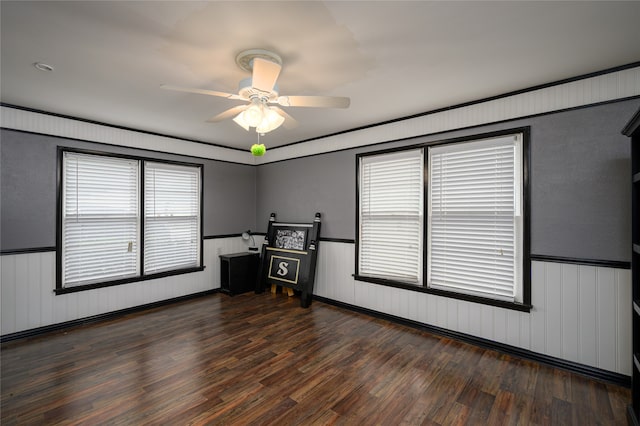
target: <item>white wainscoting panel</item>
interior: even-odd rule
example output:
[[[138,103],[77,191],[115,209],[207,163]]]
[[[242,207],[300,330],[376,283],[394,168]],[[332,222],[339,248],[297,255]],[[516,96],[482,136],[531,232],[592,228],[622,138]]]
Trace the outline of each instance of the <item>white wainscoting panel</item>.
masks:
[[[536,261],[532,261],[532,311],[527,313],[354,280],[355,256],[355,244],[322,241],[319,246],[317,275],[314,293],[319,296],[406,319],[459,332],[585,365],[625,375],[631,375],[631,275],[630,270]]]
[[[4,106],[0,106],[0,126],[7,128],[98,142],[227,161],[244,164],[261,164],[374,144],[380,142],[390,141],[508,120],[636,96],[640,95],[640,66],[580,79],[466,106],[458,107],[398,121],[282,147],[271,148],[267,156],[257,158],[243,151],[129,130]]]
[[[471,335],[621,374],[631,375],[631,275],[629,270],[534,261],[532,265],[532,312],[526,313],[428,294],[400,289],[354,280],[355,244],[322,241],[319,245],[317,277],[314,291],[316,295],[356,306]],[[0,330],[3,335],[88,317],[200,292],[220,287],[220,268],[219,255],[247,251],[247,244],[239,237],[204,240],[205,271],[56,296],[53,292],[55,285],[55,252],[6,255],[0,257]]]
[[[318,251],[316,279],[314,287],[314,294],[330,299],[341,301],[345,303],[354,304],[355,301],[353,272],[354,260],[355,254],[353,244],[344,244],[321,241],[318,244]]]
[[[0,125],[5,128],[32,132],[129,147],[220,160],[250,165],[255,163],[254,157],[249,152],[232,149],[170,137],[156,135],[87,122],[4,106],[0,106]]]
[[[54,295],[55,283],[56,252],[2,255],[0,259],[0,332],[4,335],[36,328],[89,317],[214,289],[220,287],[220,266],[219,255],[247,251],[247,245],[239,236],[230,238],[210,239],[204,240],[204,271],[121,285],[60,295]]]
[[[508,120],[636,96],[640,95],[640,66],[563,83],[466,106],[462,106],[394,122],[313,140],[307,142],[270,149],[269,154],[255,159],[257,165],[294,158],[368,145],[376,143],[402,139]]]

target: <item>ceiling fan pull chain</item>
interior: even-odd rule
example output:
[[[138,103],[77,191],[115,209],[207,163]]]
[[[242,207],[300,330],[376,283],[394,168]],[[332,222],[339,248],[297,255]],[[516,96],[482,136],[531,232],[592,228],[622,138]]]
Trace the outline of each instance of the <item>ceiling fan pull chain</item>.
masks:
[[[257,157],[263,156],[266,152],[266,148],[263,143],[262,145],[260,142],[261,133],[257,132],[257,143],[251,146],[250,150],[253,155]]]

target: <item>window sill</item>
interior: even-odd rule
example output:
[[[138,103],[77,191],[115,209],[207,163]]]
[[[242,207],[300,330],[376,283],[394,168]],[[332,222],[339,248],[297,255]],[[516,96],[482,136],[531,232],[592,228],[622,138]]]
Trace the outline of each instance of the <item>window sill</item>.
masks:
[[[188,268],[184,269],[169,271],[153,274],[122,279],[76,286],[70,287],[58,287],[54,289],[54,293],[57,295],[67,294],[82,291],[114,286],[131,283],[156,279],[177,275],[179,275],[202,271],[206,268],[202,266],[200,267]]]
[[[434,289],[419,285],[379,278],[358,275],[354,274],[353,276],[355,280],[360,281],[383,285],[396,288],[441,296],[476,303],[529,313],[534,306],[527,304],[497,300],[483,297],[452,292],[438,289]]]

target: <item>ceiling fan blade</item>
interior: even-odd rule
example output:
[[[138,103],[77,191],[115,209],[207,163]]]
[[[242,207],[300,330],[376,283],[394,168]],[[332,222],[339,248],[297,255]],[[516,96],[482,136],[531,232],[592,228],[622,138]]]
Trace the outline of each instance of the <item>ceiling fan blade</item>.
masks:
[[[238,95],[228,93],[209,90],[203,89],[199,89],[182,87],[169,85],[160,85],[161,89],[183,92],[199,94],[208,95],[227,98],[232,99],[245,100]]]
[[[316,96],[281,96],[277,98],[277,103],[283,106],[300,107],[310,107],[333,108],[348,108],[350,104],[350,98],[346,97]]]
[[[298,122],[290,115],[280,108],[275,106],[269,107],[274,110],[279,114],[285,118],[283,125],[285,128],[290,129],[296,128],[298,126]]]
[[[234,107],[227,110],[205,121],[210,122],[219,122],[232,117],[247,109],[250,105],[241,105]]]
[[[281,70],[281,65],[270,61],[257,57],[253,59],[253,65],[252,86],[257,89],[267,92],[271,92],[274,87]]]

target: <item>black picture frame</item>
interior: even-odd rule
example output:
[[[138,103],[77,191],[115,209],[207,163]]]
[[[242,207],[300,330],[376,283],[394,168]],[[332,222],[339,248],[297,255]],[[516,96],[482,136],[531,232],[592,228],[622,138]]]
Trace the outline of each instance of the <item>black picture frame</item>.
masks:
[[[284,226],[275,224],[274,226],[275,230],[273,245],[274,248],[303,251],[306,247],[308,228],[304,227],[285,225]]]

